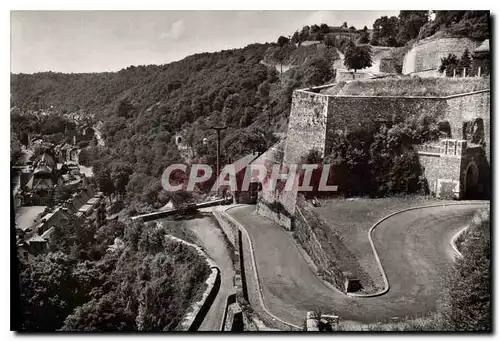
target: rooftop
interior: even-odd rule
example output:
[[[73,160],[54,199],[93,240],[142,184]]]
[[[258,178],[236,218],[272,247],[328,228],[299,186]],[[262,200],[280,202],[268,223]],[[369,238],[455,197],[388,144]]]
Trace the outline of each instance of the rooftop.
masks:
[[[55,226],[51,226],[50,228],[41,235],[41,238],[46,239],[50,238],[51,234],[55,231]]]
[[[86,202],[88,203],[86,204],[93,205],[99,202],[100,200],[100,198],[98,197],[94,197],[90,199]]]
[[[92,210],[93,206],[88,204],[86,204],[82,206],[79,210],[79,212],[87,213],[91,211],[89,210]]]
[[[473,52],[490,52],[490,48],[489,39],[487,39],[483,41],[481,45],[476,48]]]
[[[26,241],[29,243],[36,242],[46,242],[46,240],[37,234],[34,235]]]

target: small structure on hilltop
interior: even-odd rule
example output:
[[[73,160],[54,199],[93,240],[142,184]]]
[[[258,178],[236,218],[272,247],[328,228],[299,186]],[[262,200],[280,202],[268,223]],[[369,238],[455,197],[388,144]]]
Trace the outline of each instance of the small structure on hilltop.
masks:
[[[486,39],[481,45],[472,51],[472,70],[478,70],[478,75],[489,75],[490,73],[491,57],[490,52],[490,48],[489,39]]]

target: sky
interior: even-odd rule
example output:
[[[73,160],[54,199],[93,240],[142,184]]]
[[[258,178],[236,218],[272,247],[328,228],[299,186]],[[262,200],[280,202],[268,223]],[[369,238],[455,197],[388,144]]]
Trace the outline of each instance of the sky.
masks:
[[[357,28],[372,27],[373,22],[382,15],[398,15],[398,11],[375,11],[11,11],[11,73],[30,73],[46,71],[64,72],[69,73],[115,71],[133,65],[163,64],[178,60],[195,53],[220,51],[226,49],[243,47],[251,43],[275,42],[280,35],[288,36],[305,25],[326,23],[331,26],[340,26],[344,22]]]

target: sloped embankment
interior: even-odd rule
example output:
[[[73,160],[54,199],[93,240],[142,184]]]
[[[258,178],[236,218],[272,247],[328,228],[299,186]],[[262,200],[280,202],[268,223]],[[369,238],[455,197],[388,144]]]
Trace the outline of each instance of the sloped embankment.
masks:
[[[370,276],[363,270],[354,254],[349,251],[345,245],[343,238],[332,230],[327,223],[317,216],[310,205],[305,201],[303,197],[299,196],[297,202],[297,210],[294,233],[294,237],[310,257],[318,269],[318,275],[327,281],[331,283],[340,290],[344,291],[344,283],[347,278],[354,278],[359,279],[364,291],[369,291],[374,288],[374,284]]]

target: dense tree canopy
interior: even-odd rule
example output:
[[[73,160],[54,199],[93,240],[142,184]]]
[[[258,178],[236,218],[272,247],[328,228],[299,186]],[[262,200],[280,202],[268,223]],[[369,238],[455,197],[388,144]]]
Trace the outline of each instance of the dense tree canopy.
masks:
[[[399,18],[399,31],[396,38],[398,45],[404,45],[409,41],[417,37],[420,31],[421,27],[429,21],[429,11],[418,11],[404,10],[406,11],[400,11]]]
[[[397,37],[399,29],[399,18],[394,16],[390,17],[384,16],[377,19],[373,24],[373,33],[371,43],[372,45],[393,46],[398,46]]]
[[[187,308],[202,292],[209,269],[195,250],[179,243],[165,239],[166,229],[152,224],[111,222],[98,228],[89,224],[75,229],[75,224],[70,222],[57,227],[49,254],[21,260],[20,281],[22,324],[24,330],[35,331],[54,331],[60,329],[70,331],[166,331],[175,329],[185,313]]]
[[[423,26],[418,36],[418,39],[422,39],[430,36],[439,31],[441,31],[449,35],[460,37],[466,37],[477,40],[483,40],[490,37],[490,15],[489,11],[434,11],[435,16],[434,20],[427,23]]]
[[[372,54],[370,45],[358,45],[352,44],[347,47],[344,59],[344,65],[349,69],[354,69],[355,71],[369,67],[372,65]]]
[[[434,20],[430,21],[430,11],[401,10],[398,17],[394,16],[390,17],[384,16],[377,19],[373,25],[373,33],[371,41],[371,45],[392,46],[402,46],[416,39],[419,40],[430,36],[438,32],[443,32],[444,34],[459,37],[467,37],[472,39],[481,40],[489,37],[489,11],[433,11],[435,15]]]

